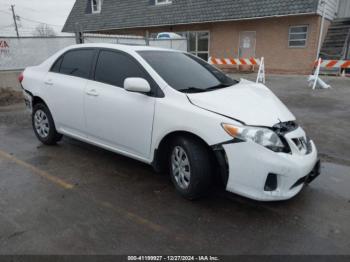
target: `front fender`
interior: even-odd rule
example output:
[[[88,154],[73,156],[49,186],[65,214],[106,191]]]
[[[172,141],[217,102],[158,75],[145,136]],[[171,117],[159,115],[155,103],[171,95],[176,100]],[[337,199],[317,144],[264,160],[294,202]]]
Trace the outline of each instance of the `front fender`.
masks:
[[[158,148],[163,138],[172,133],[177,132],[184,132],[192,134],[202,139],[209,146],[221,143],[233,139],[224,130],[221,125],[223,122],[235,124],[239,124],[238,122],[224,116],[200,108],[191,104],[186,98],[181,102],[173,102],[166,98],[157,101],[156,105],[152,140],[151,155]]]

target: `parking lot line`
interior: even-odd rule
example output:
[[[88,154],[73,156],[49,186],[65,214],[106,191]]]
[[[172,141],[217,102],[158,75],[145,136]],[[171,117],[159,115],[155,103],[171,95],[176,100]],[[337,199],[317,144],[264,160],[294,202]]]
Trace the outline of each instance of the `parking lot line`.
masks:
[[[108,202],[103,201],[99,201],[91,197],[80,192],[75,192],[93,201],[97,204],[106,208],[113,210],[118,213],[125,218],[135,223],[148,228],[153,231],[161,233],[172,237],[176,240],[181,241],[190,241],[187,236],[181,235],[183,234],[173,233],[166,228],[147,219],[134,213],[122,208],[117,207],[112,204]],[[0,150],[0,158],[10,161],[33,172],[33,173],[42,177],[56,184],[57,185],[66,189],[73,189],[74,185],[66,182],[59,178],[53,176],[44,171],[39,169],[36,167],[13,156],[4,151]]]
[[[18,165],[30,170],[31,171],[35,174],[40,176],[56,184],[61,187],[65,188],[66,189],[71,189],[75,186],[61,179],[51,175],[44,171],[39,169],[38,168],[11,155],[1,150],[0,151],[0,157],[4,159],[6,159],[15,163]]]
[[[108,202],[96,201],[98,204],[103,206],[109,209],[111,209],[122,215],[130,220],[131,220],[137,224],[143,225],[153,230],[154,231],[163,233],[167,234],[169,233],[167,229],[160,225],[156,224],[149,220],[136,214],[124,209],[120,208],[117,207]]]
[[[147,228],[153,231],[167,236],[172,238],[173,240],[178,241],[184,243],[192,244],[195,243],[191,236],[185,233],[175,232],[172,231],[165,226],[155,223],[148,219],[128,210],[114,205],[110,202],[100,201],[90,197],[84,194],[86,197],[97,204],[102,206],[115,212],[119,214],[128,220],[132,221],[134,223]]]

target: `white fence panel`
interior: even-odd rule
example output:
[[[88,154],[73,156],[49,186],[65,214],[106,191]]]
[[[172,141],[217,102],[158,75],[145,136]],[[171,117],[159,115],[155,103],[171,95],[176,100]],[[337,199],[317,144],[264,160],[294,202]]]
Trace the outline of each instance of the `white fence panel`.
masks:
[[[150,46],[159,47],[164,48],[173,49],[186,52],[187,50],[187,39],[185,38],[183,39],[153,39],[149,41]]]
[[[114,36],[108,35],[88,34],[84,34],[84,43],[105,43],[118,44],[137,45],[146,45],[146,41],[143,37],[133,36],[118,36],[120,35]]]
[[[152,38],[148,41],[144,37],[138,36],[112,35],[87,34],[84,34],[84,43],[111,43],[115,44],[138,45],[147,45],[147,41],[150,47],[151,46],[163,48],[172,49],[183,51],[187,51],[187,38],[179,39],[156,39]]]
[[[0,37],[0,70],[11,70],[22,69],[28,66],[38,65],[39,64],[58,51],[68,46],[75,44],[75,37],[64,37],[42,38],[31,37],[19,38],[20,39],[9,37],[6,38]]]
[[[23,69],[29,66],[34,66],[39,64],[58,51],[70,45],[74,45],[76,40],[75,37],[54,37],[50,38],[30,37],[17,38],[13,37],[0,37],[0,70],[12,70]],[[134,36],[108,36],[88,35],[84,37],[85,43],[107,43],[133,45],[146,45],[148,41],[150,46],[172,49],[183,51],[187,51],[187,39],[149,39],[149,41],[142,37]]]

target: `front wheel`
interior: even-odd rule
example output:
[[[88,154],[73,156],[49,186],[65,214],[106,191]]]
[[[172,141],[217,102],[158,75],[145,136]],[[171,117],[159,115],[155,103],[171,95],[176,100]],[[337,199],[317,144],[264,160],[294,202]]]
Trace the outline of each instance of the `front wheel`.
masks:
[[[58,133],[57,133],[53,119],[51,114],[49,110],[46,105],[42,103],[37,103],[39,104],[34,105],[32,115],[32,123],[34,131],[35,134],[40,141],[44,144],[48,145],[52,145],[56,144],[60,139],[61,141],[62,135]]]
[[[209,150],[202,142],[192,138],[179,137],[174,140],[171,146],[169,161],[169,166],[171,178],[174,185],[178,192],[184,197],[191,200],[197,199],[207,193],[211,184],[212,178],[212,167]]]

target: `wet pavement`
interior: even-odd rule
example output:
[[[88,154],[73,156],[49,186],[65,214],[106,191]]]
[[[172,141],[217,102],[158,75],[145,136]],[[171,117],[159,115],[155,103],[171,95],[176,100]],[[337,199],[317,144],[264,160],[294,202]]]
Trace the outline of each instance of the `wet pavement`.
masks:
[[[31,128],[30,118],[21,104],[0,108],[0,254],[204,254],[350,254],[350,83],[348,79],[336,81],[334,89],[312,92],[303,85],[304,77],[276,77],[268,81],[271,88],[291,109],[318,146],[323,163],[321,176],[294,198],[288,201],[272,203],[261,203],[227,193],[217,186],[209,196],[198,201],[190,202],[178,196],[166,175],[156,173],[147,165],[66,137],[56,146],[51,147],[40,145]]]

